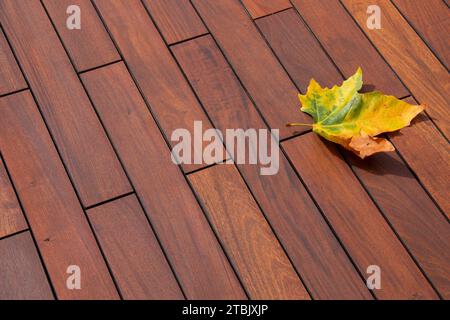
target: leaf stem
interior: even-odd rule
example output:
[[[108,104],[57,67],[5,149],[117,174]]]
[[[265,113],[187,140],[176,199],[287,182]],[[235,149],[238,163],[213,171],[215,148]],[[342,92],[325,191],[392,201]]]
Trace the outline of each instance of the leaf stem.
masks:
[[[305,126],[312,127],[313,125],[313,124],[297,123],[287,123],[286,125],[287,127],[298,126]]]

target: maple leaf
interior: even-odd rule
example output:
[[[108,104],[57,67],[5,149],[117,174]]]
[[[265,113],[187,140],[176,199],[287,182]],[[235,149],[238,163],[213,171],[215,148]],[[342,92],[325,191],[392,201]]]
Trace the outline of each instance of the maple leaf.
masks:
[[[358,93],[362,86],[362,71],[360,67],[355,74],[343,82],[341,86],[335,86],[331,88],[323,88],[312,78],[305,95],[298,94],[302,106],[300,110],[311,115],[314,121],[312,128],[315,133],[352,151],[360,157],[364,158],[378,152],[396,150],[388,140],[376,136],[382,133],[395,131],[409,125],[412,119],[425,109],[420,105],[412,105],[389,95],[385,95],[380,92]],[[288,126],[312,126],[307,124],[297,123],[289,123]]]

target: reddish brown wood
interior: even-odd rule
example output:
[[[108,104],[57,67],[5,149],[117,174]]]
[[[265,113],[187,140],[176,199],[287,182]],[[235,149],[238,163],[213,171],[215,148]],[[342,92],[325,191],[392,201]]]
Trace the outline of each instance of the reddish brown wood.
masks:
[[[421,114],[413,121],[411,126],[404,128],[399,132],[389,134],[395,146],[418,177],[419,179],[448,217],[450,219],[450,203],[448,195],[448,190],[450,190],[450,152],[448,143],[425,114]],[[417,102],[409,97],[406,101],[412,104],[417,104]]]
[[[396,153],[377,154],[363,161],[349,152],[344,154],[357,175],[405,244],[434,285],[444,298],[448,299],[450,294],[450,228],[447,221]]]
[[[289,0],[242,0],[243,4],[249,12],[253,19],[268,15],[291,7]]]
[[[426,112],[431,116],[436,124],[448,139],[450,135],[450,127],[448,119],[450,118],[448,93],[450,85],[450,75],[448,71],[435,56],[390,1],[373,1],[369,4],[378,5],[383,13],[383,27],[375,32],[366,29],[366,9],[369,1],[364,0],[346,1],[342,1],[381,53],[394,69],[417,100],[428,107]]]
[[[298,91],[269,48],[253,23],[246,13],[239,0],[224,0],[220,1],[194,0],[193,3],[236,72],[241,81],[252,97],[271,128],[280,129],[280,137],[285,138],[304,129],[300,127],[296,128],[287,128],[286,124],[290,122],[307,122],[311,120],[299,111]]]
[[[131,195],[93,208],[87,211],[90,220],[122,295],[123,299],[183,299],[182,293],[157,241],[155,236],[146,219],[145,214],[135,196]]]
[[[371,297],[366,287],[330,230],[285,157],[280,153],[279,173],[274,175],[260,176],[260,165],[239,165],[239,169],[253,194],[270,222],[314,299],[370,299]],[[255,109],[252,103],[212,39],[208,36],[171,47],[215,125],[224,132],[226,128],[250,128],[263,129],[267,128]]]
[[[41,263],[35,246],[29,232],[25,232],[0,241],[0,300],[53,300],[53,295]]]
[[[188,177],[207,210],[208,216],[238,272],[247,291],[252,299],[309,299],[309,296],[291,264],[270,228],[257,204],[249,192],[235,167],[231,165],[218,165],[193,174]]]
[[[17,232],[27,229],[28,227],[17,199],[8,176],[4,166],[0,159],[0,238],[4,237]]]
[[[204,34],[208,32],[189,1],[190,0],[143,0],[144,4],[151,14],[168,45]]]
[[[120,63],[83,74],[82,78],[106,127],[135,188],[175,271],[187,297],[191,299],[242,299],[246,297],[237,279],[181,171],[171,160],[170,151],[124,65]]]
[[[18,59],[28,80],[60,153],[84,205],[88,206],[114,197],[129,192],[130,187],[121,167],[81,84],[40,2],[36,1],[19,1],[8,0],[0,2],[0,20],[17,54]]]
[[[43,0],[43,3],[59,34],[78,72],[106,64],[121,59],[114,45],[106,31],[94,8],[89,0],[78,0],[75,2],[71,0]],[[81,25],[81,29],[68,29],[66,23],[69,15],[66,11],[70,5],[77,5],[80,9]]]
[[[409,0],[395,0],[394,3],[414,28],[423,38],[433,50],[436,55],[443,61],[447,68],[450,66],[450,49],[448,41],[445,35],[450,34],[450,21],[449,17],[450,11],[448,7],[444,1],[438,0],[433,0],[423,1],[417,0],[413,1]]]
[[[193,135],[194,121],[202,121],[204,131],[212,127],[196,98],[175,62],[142,4],[139,0],[115,1],[96,0],[95,2],[106,24],[118,45],[132,73],[150,106],[168,141],[175,129],[182,128],[189,130]],[[189,164],[183,165],[183,170],[187,172],[204,167],[205,163],[200,164]],[[197,153],[201,157],[202,153],[197,151],[193,148],[191,154]]]
[[[302,21],[295,9],[290,9],[264,18],[258,19],[256,23],[266,38],[297,86],[301,91],[305,93],[312,77],[323,86],[331,87],[342,82],[342,77],[336,68],[323,50],[318,42]]]
[[[26,91],[0,99],[0,146],[7,166],[26,214],[58,298],[63,299],[113,299],[118,298],[116,290],[107,268],[98,248],[87,220],[45,126],[30,93]],[[66,281],[69,276],[66,272],[69,265],[76,265],[80,267],[82,274],[82,288],[78,290],[71,290],[67,288]]]
[[[400,97],[404,97],[410,94],[370,42],[345,10],[338,0],[293,0],[292,2],[325,49],[346,77],[354,74],[359,66],[362,68],[364,83],[366,84],[365,89],[369,91],[377,90]],[[365,13],[365,18],[364,23],[366,23],[367,13]]]
[[[373,291],[377,297],[383,299],[436,299],[437,295],[412,259],[399,241],[390,227],[337,151],[335,146],[323,140],[313,133],[309,133],[300,137],[284,142],[283,146],[292,162],[321,208],[362,274],[366,275],[367,268],[372,265],[379,265],[382,275],[382,282],[381,289]]]
[[[26,83],[18,66],[15,60],[12,52],[2,31],[0,30],[0,90],[0,95],[2,95],[22,89],[27,87]]]

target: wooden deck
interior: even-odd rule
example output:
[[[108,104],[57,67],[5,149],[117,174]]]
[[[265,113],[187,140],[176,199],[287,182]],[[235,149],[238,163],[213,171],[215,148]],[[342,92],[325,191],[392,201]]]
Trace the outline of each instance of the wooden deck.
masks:
[[[449,118],[450,10],[443,0],[70,0],[0,0],[0,299],[450,299],[450,187]],[[428,107],[408,128],[386,136],[396,146],[396,152],[375,155],[363,161],[305,129],[285,127],[287,122],[312,120],[299,111],[298,92],[304,92],[311,78],[328,87],[353,74],[359,65],[364,71],[365,90],[380,90],[412,103],[421,103]],[[194,121],[202,121],[203,129],[280,129],[279,173],[261,176],[258,164],[186,164],[179,166],[171,162],[172,132],[179,127],[194,133]],[[67,7],[76,3],[81,9],[81,30],[70,30],[66,27]],[[368,5],[378,5],[381,10],[381,30],[369,30],[366,23]],[[369,290],[366,285],[368,267],[375,265],[381,269],[381,289]],[[81,289],[68,288],[68,266],[80,267]]]

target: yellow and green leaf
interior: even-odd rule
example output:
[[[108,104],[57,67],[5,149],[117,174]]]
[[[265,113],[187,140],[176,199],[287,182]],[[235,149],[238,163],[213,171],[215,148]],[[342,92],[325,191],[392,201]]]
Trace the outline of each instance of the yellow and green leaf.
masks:
[[[314,121],[312,126],[313,131],[326,139],[339,144],[352,151],[362,158],[378,152],[396,150],[388,140],[375,137],[384,132],[395,131],[409,125],[412,119],[423,110],[423,106],[409,104],[392,96],[386,95],[379,92],[358,93],[362,86],[362,71],[359,67],[357,72],[341,85],[330,88],[322,88],[316,81],[312,79],[305,95],[298,95],[302,106],[301,111],[310,114]],[[292,123],[288,126],[303,125],[305,124]]]

